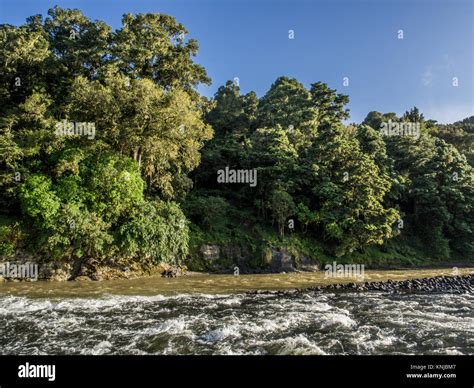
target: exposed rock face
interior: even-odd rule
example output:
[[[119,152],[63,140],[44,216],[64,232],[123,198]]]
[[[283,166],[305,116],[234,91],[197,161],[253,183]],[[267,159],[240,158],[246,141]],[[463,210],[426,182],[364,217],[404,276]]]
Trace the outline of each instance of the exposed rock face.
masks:
[[[206,244],[201,246],[199,253],[199,259],[203,261],[207,270],[223,273],[228,273],[232,271],[236,265],[242,273],[255,272],[249,267],[248,263],[252,256],[248,248],[237,245],[230,244],[228,245],[214,245]]]
[[[45,261],[31,255],[23,254],[15,258],[14,263],[21,264],[38,264],[38,271],[37,275],[38,280],[55,281],[66,281],[105,280],[135,278],[145,276],[159,275],[163,273],[164,269],[152,262],[136,262],[120,259],[105,261],[91,259],[87,260],[61,261]],[[30,279],[20,279],[0,277],[0,282],[5,281],[30,281]],[[184,271],[174,271],[178,275]]]
[[[320,268],[318,263],[317,263],[312,259],[305,256],[301,256],[297,267],[299,270],[307,272],[314,272],[319,271]]]
[[[162,269],[161,275],[162,277],[173,278],[184,275],[186,274],[187,267],[181,267],[183,266],[165,264],[159,264]]]
[[[295,260],[293,256],[287,251],[283,249],[271,249],[271,260],[269,266],[270,271],[275,272],[294,272],[296,269]]]
[[[308,257],[302,256],[297,259],[291,252],[283,248],[268,248],[263,255],[263,261],[254,260],[254,265],[252,265],[252,259],[258,258],[258,253],[252,252],[249,247],[234,245],[214,245],[206,244],[201,246],[199,253],[201,260],[205,263],[207,270],[223,273],[232,272],[235,266],[239,267],[240,273],[277,273],[301,271],[315,272],[319,270],[319,264],[313,259]]]
[[[236,245],[228,245],[221,248],[221,258],[238,266],[240,269],[249,270],[248,267],[249,258],[251,257],[251,254],[247,248]]]
[[[201,246],[200,251],[201,254],[204,260],[209,261],[215,261],[219,260],[220,256],[220,247],[217,245],[208,245],[206,244]]]
[[[234,273],[237,267],[240,274],[251,273],[280,273],[300,271],[319,271],[318,265],[313,259],[303,256],[296,256],[286,249],[274,247],[268,248],[263,252],[263,257],[261,251],[255,251],[249,246],[234,244],[205,244],[200,247],[198,254],[188,262],[192,271],[209,271],[219,273]],[[26,254],[15,261],[38,262],[38,279],[53,281],[84,280],[88,278],[95,281],[105,280],[134,278],[144,276],[160,275],[164,277],[176,277],[186,274],[188,268],[179,266],[171,266],[165,263],[159,264],[149,260],[142,259],[138,261],[133,261],[117,258],[112,261],[96,259],[79,259],[67,261],[46,261]],[[196,263],[196,267],[192,266]]]
[[[46,263],[40,263],[38,271],[38,278],[40,279],[54,281],[66,281],[70,279],[72,271],[72,265],[68,263],[62,262],[50,262]]]

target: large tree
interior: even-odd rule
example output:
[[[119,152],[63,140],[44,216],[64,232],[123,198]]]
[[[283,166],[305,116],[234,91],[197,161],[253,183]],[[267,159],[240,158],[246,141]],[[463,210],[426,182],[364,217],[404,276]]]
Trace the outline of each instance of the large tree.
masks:
[[[20,216],[29,236],[26,240],[42,253],[67,258],[128,256],[168,260],[182,259],[187,250],[187,227],[179,206],[169,201],[182,198],[192,185],[186,175],[199,164],[201,147],[212,135],[212,130],[203,120],[205,102],[194,89],[201,82],[210,82],[204,69],[192,60],[197,52],[197,41],[186,38],[187,30],[171,16],[156,14],[124,15],[121,29],[114,31],[103,22],[90,20],[79,11],[54,7],[45,19],[38,15],[29,18],[24,26],[0,25],[0,118],[0,179],[2,211],[12,216]],[[93,133],[70,132],[79,124],[95,129]]]
[[[390,178],[382,172],[369,154],[363,152],[357,139],[352,136],[342,125],[323,125],[320,129],[320,133],[310,150],[306,162],[311,166],[310,173],[311,191],[313,195],[311,199],[311,207],[316,210],[318,223],[325,239],[335,254],[340,255],[374,244],[381,244],[394,235],[393,226],[398,217],[398,212],[393,208],[385,208],[384,203],[384,197],[389,192],[392,182]]]

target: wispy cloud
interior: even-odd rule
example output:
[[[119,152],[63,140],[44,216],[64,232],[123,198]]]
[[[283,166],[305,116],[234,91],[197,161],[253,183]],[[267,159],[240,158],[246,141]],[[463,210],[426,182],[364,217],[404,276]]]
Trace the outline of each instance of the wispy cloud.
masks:
[[[424,86],[429,87],[433,86],[434,81],[441,76],[451,76],[453,72],[454,66],[454,62],[448,54],[444,54],[442,58],[439,63],[435,64],[430,64],[426,66],[424,71],[421,76],[421,81]]]
[[[433,67],[434,66],[431,65],[427,66],[422,76],[421,80],[424,86],[428,86],[426,87],[432,86],[433,81],[433,77],[434,77],[432,69]]]

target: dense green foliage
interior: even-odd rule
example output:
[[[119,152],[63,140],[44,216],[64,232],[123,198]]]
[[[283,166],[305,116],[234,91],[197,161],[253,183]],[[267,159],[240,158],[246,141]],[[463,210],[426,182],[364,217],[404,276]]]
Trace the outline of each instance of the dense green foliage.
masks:
[[[212,135],[212,129],[203,120],[202,106],[206,104],[193,89],[198,83],[209,81],[204,69],[193,62],[192,57],[197,51],[197,41],[185,39],[186,29],[171,17],[164,15],[124,15],[122,28],[114,32],[102,22],[89,20],[79,10],[65,10],[57,7],[50,10],[45,21],[39,16],[32,17],[21,27],[2,25],[0,29],[1,48],[0,53],[0,147],[1,151],[0,178],[2,213],[10,218],[19,217],[27,234],[22,245],[36,253],[51,258],[80,260],[122,257],[140,260],[179,262],[188,254],[188,224],[177,202],[192,186],[187,174],[200,163],[199,150]],[[10,232],[2,229],[2,252],[12,254],[11,246],[4,242]]]
[[[462,132],[456,141],[444,142],[445,126],[438,126],[432,121],[426,121],[416,107],[399,117],[393,113],[370,112],[362,124],[344,126],[340,120],[348,118],[348,97],[337,93],[319,81],[308,89],[296,80],[281,76],[255,105],[252,92],[241,97],[238,86],[229,81],[216,92],[212,108],[206,118],[215,130],[215,136],[204,148],[201,166],[193,173],[195,184],[193,199],[187,214],[210,235],[209,241],[220,241],[211,225],[235,224],[233,228],[219,228],[221,235],[238,236],[242,229],[247,240],[251,222],[273,224],[280,236],[296,233],[322,249],[324,254],[348,259],[361,256],[377,245],[380,253],[391,252],[393,256],[405,256],[409,262],[416,255],[428,262],[435,260],[472,259],[474,252],[474,173],[465,156],[467,148]],[[258,169],[258,184],[254,189],[247,184],[217,184],[215,172],[227,166],[232,169]],[[412,124],[413,131],[385,134],[381,129],[384,123]],[[225,204],[225,211],[199,216],[199,209],[208,199],[223,209],[221,202]],[[255,239],[265,239],[255,226]],[[242,211],[241,219],[235,217],[236,211]]]
[[[370,112],[361,124],[344,125],[342,121],[349,118],[348,98],[319,81],[306,87],[295,79],[280,76],[261,99],[253,92],[241,96],[238,84],[230,81],[220,87],[211,102],[196,93],[197,84],[210,82],[205,70],[192,60],[198,48],[196,40],[186,38],[187,30],[171,17],[159,14],[124,15],[121,28],[115,31],[101,21],[91,21],[79,11],[56,8],[49,11],[47,19],[34,15],[22,26],[0,25],[0,202],[3,222],[0,226],[0,255],[11,255],[20,247],[47,258],[75,260],[126,258],[130,260],[179,263],[203,243],[242,244],[248,247],[253,267],[264,266],[265,246],[285,246],[324,261],[333,257],[370,260],[375,256],[428,260],[472,259],[474,252],[474,222],[473,117],[447,126],[426,120],[416,107],[399,117],[393,113]],[[225,169],[256,174],[254,182],[219,182],[216,176]],[[387,123],[415,125],[416,133],[387,133],[380,129]]]

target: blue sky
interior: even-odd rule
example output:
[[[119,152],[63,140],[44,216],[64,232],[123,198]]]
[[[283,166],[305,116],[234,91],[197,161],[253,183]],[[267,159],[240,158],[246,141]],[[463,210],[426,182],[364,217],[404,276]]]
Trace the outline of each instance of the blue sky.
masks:
[[[56,4],[64,8],[80,8],[89,18],[103,20],[115,28],[120,27],[121,16],[125,13],[161,12],[172,15],[189,30],[189,36],[199,40],[200,51],[196,61],[205,67],[214,83],[209,87],[200,87],[199,92],[210,97],[227,80],[238,76],[242,92],[253,90],[261,97],[276,78],[282,75],[296,78],[307,86],[314,82],[322,81],[350,96],[351,122],[360,122],[370,110],[401,113],[415,105],[428,117],[443,122],[452,122],[474,114],[474,2],[470,0],[276,0],[67,0],[0,0],[0,23],[22,24],[28,16],[39,13],[44,15]],[[343,77],[349,77],[349,86],[343,86]],[[289,30],[294,30],[294,39],[289,39]],[[403,30],[403,39],[398,39],[398,30]],[[458,79],[458,87],[453,86],[453,77]]]

